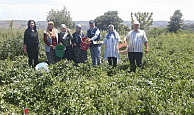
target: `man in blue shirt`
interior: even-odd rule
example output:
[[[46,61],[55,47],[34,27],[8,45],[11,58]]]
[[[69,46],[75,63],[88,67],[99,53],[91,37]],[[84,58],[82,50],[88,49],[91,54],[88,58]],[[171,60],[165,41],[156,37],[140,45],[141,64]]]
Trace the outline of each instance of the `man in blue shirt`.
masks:
[[[99,67],[100,66],[101,60],[101,44],[96,44],[95,40],[96,41],[99,41],[100,39],[100,32],[99,28],[96,27],[95,24],[94,20],[91,20],[89,21],[90,29],[87,30],[86,38],[87,37],[88,39],[89,37],[91,42],[90,46],[90,50],[92,59],[92,64],[95,68],[96,64],[96,60]]]

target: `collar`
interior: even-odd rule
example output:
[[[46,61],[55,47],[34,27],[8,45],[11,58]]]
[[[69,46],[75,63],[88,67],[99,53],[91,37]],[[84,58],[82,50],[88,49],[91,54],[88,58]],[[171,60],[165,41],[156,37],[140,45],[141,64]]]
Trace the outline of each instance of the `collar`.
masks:
[[[137,33],[141,30],[139,29],[138,29]],[[134,30],[133,30],[134,32],[136,31]]]
[[[89,30],[93,30],[95,28],[97,27],[95,26],[94,25],[93,29],[89,28],[91,29]]]

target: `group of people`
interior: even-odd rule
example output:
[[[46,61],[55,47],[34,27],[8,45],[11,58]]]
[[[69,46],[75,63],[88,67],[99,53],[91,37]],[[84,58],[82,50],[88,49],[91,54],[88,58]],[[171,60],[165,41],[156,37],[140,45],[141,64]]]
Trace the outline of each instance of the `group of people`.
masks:
[[[88,39],[89,37],[90,47],[90,51],[92,59],[92,63],[93,67],[100,66],[101,62],[101,46],[106,43],[104,58],[108,61],[109,65],[113,65],[113,67],[116,67],[118,62],[121,60],[120,57],[120,53],[125,54],[129,53],[128,54],[130,65],[131,71],[135,72],[136,68],[135,60],[136,62],[138,67],[142,67],[142,60],[143,52],[142,48],[144,42],[144,44],[146,48],[146,52],[148,52],[148,46],[147,42],[148,40],[144,31],[139,29],[140,25],[137,21],[133,25],[133,30],[128,33],[125,39],[125,42],[129,41],[128,47],[125,51],[121,51],[119,52],[118,46],[121,42],[120,36],[119,35],[114,28],[112,24],[108,26],[108,33],[107,33],[103,42],[95,42],[101,40],[100,36],[100,32],[99,28],[95,26],[95,24],[94,20],[90,20],[89,23],[90,28],[87,31],[86,35],[82,32],[81,26],[80,24],[76,25],[76,31],[72,34],[71,35],[70,31],[65,24],[61,24],[61,29],[60,33],[55,27],[54,29],[54,23],[50,21],[48,24],[47,28],[44,32],[44,39],[46,54],[48,61],[49,65],[55,63],[61,59],[61,58],[57,57],[55,53],[55,47],[58,45],[64,45],[66,47],[63,59],[72,60],[76,63],[74,64],[80,63],[84,63],[87,59],[87,51],[82,49],[81,46],[82,38],[86,36]],[[33,67],[35,67],[38,63],[38,56],[40,44],[39,43],[38,33],[36,29],[36,25],[34,20],[29,20],[28,23],[28,27],[25,32],[24,35],[24,53],[27,53],[29,58],[29,65]],[[34,59],[34,65],[32,62]]]

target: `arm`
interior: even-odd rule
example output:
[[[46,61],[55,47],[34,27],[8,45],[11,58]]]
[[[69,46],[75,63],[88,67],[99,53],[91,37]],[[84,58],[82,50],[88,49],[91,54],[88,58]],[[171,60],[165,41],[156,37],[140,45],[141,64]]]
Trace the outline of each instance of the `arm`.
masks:
[[[52,45],[48,42],[46,33],[44,33],[44,41],[47,46],[51,46]]]
[[[88,39],[88,32],[87,30],[86,36]]]
[[[124,42],[128,41],[130,38],[131,33],[130,31],[124,39]]]
[[[148,45],[147,41],[145,42],[144,43],[144,44],[146,48],[146,52],[148,52]]]
[[[27,53],[27,46],[26,44],[27,34],[25,30],[24,37],[24,53]]]
[[[38,31],[37,33],[37,37],[38,41],[38,47],[40,47],[40,43],[38,35]]]
[[[107,40],[107,36],[106,34],[104,42],[101,44],[106,44]]]
[[[145,32],[144,31],[143,37],[143,41],[146,48],[146,54],[148,51],[148,42],[147,44],[148,40],[146,36]]]
[[[72,36],[73,40],[72,38],[72,43],[75,47],[76,45],[75,32],[74,34],[73,32]]]
[[[59,32],[58,34],[58,44],[62,45],[61,44],[61,40]]]
[[[99,29],[98,29],[95,34],[96,35],[91,38],[92,41],[96,40],[100,33]]]
[[[118,32],[117,34],[116,32],[117,42],[121,43],[121,40]]]
[[[60,38],[60,33],[58,34],[60,42],[60,43],[65,46],[65,44],[61,37]]]

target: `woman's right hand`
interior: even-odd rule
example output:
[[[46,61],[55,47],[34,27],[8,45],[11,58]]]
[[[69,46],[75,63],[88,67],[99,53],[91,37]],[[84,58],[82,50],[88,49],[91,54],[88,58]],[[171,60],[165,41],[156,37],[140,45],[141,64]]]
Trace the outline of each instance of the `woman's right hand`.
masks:
[[[55,46],[52,46],[52,49],[55,49]]]
[[[27,49],[25,47],[24,49],[24,53],[26,54],[27,53]]]
[[[55,46],[51,45],[49,46],[53,49],[55,49]]]

